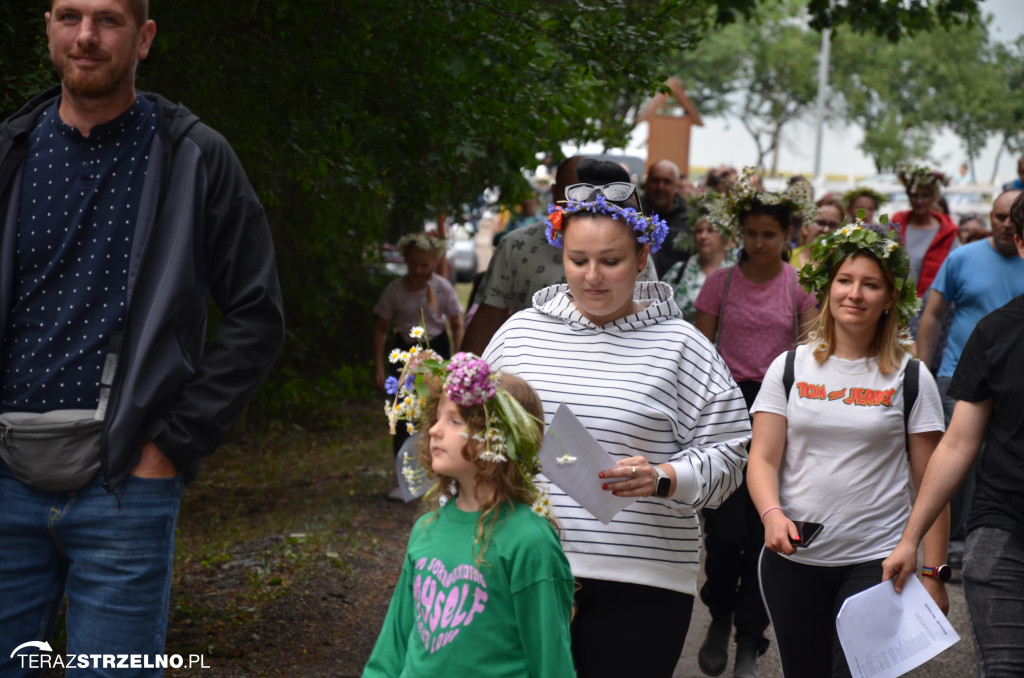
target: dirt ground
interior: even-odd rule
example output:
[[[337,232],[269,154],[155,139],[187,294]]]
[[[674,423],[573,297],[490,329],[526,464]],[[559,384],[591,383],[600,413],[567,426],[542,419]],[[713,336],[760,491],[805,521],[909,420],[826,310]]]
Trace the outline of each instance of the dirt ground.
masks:
[[[257,676],[359,676],[376,639],[399,572],[409,529],[422,509],[417,505],[399,504],[378,494],[356,497],[360,509],[352,527],[373,534],[375,538],[349,554],[343,567],[327,557],[306,565],[300,579],[289,584],[287,590],[267,601],[238,604],[251,596],[253,567],[281,572],[289,555],[281,546],[296,538],[283,535],[270,536],[238,547],[227,561],[213,568],[196,562],[179,574],[179,586],[187,591],[190,606],[172,608],[166,652],[203,655],[209,670],[171,672],[167,675],[223,676],[227,678]]]

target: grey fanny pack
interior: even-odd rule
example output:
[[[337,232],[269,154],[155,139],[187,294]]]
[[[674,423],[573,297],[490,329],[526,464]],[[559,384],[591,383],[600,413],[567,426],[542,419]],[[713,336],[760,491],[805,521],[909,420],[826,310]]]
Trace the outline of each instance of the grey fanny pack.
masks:
[[[0,414],[0,458],[19,481],[38,490],[64,492],[80,489],[90,481],[100,469],[100,445],[103,429],[103,421],[96,418],[97,412],[90,410],[58,410],[45,413],[23,413],[13,412]]]

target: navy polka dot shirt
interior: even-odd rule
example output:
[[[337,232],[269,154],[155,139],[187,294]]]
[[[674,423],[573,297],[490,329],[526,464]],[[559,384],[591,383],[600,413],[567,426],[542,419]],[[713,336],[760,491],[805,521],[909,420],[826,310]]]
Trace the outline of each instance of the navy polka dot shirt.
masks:
[[[130,109],[114,120],[93,128],[87,138],[60,120],[57,111],[60,99],[42,115],[32,133],[22,179],[16,255],[17,271],[11,311],[0,349],[0,411],[44,412],[61,409],[94,409],[98,404],[101,376],[111,334],[123,328],[127,299],[126,291],[134,228],[157,120],[156,104],[140,96]]]

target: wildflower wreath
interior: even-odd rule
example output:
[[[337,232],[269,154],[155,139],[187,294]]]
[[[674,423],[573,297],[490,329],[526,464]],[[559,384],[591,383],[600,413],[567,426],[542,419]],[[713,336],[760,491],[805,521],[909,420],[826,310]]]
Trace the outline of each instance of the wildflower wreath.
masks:
[[[741,231],[740,214],[758,205],[781,205],[787,207],[794,214],[803,214],[810,215],[816,213],[816,207],[810,197],[810,189],[808,183],[801,181],[794,183],[781,193],[759,191],[752,183],[752,178],[756,172],[755,168],[749,166],[744,168],[739,179],[729,192],[721,194],[709,201],[709,218],[713,225],[726,237],[738,243],[742,241]],[[789,224],[783,224],[784,229]]]
[[[399,239],[396,247],[398,251],[404,254],[407,247],[411,246],[417,249],[429,251],[444,251],[447,247],[447,240],[437,237],[425,232],[416,232],[404,235]]]
[[[916,287],[910,275],[911,268],[909,255],[900,243],[898,233],[888,229],[888,216],[882,215],[880,224],[866,224],[860,219],[833,232],[817,237],[811,245],[811,260],[799,270],[799,280],[806,291],[815,293],[819,303],[827,303],[826,297],[833,273],[843,261],[862,251],[872,254],[884,269],[892,273],[898,296],[895,306],[901,331],[901,339],[905,344],[909,336],[906,331],[907,324],[917,314],[921,303],[916,294]]]
[[[484,447],[478,458],[485,462],[513,464],[527,485],[535,490],[534,510],[543,513],[538,507],[547,508],[543,492],[535,485],[533,478],[542,471],[538,455],[541,444],[541,435],[535,418],[527,412],[519,402],[500,386],[501,374],[492,370],[486,361],[470,353],[457,353],[449,360],[444,360],[427,346],[416,345],[407,351],[394,349],[389,356],[390,362],[403,364],[400,376],[387,378],[385,389],[394,399],[385,403],[385,412],[393,435],[399,420],[404,420],[409,434],[419,433],[442,392],[463,408],[481,407],[483,415],[483,430],[473,434],[473,439]],[[402,462],[402,474],[412,494],[416,495],[433,481],[419,464],[415,455],[406,454]],[[423,327],[414,327],[409,335],[421,342],[424,335]]]
[[[887,196],[869,187],[860,186],[862,187],[856,187],[844,193],[842,197],[842,202],[846,205],[851,205],[857,198],[864,197],[871,198],[879,208],[889,200]]]
[[[898,178],[900,182],[908,190],[912,191],[921,186],[932,186],[938,189],[939,187],[948,185],[951,179],[944,174],[943,172],[919,165],[901,165],[898,171]]]
[[[573,199],[565,201],[564,205],[550,204],[548,208],[547,226],[545,232],[549,244],[561,250],[563,236],[562,229],[564,220],[567,216],[582,212],[610,215],[613,220],[622,220],[630,227],[637,242],[642,245],[649,244],[651,253],[659,251],[668,233],[667,223],[656,214],[646,217],[639,211],[631,207],[621,207],[611,202],[603,194],[598,194],[592,201]]]

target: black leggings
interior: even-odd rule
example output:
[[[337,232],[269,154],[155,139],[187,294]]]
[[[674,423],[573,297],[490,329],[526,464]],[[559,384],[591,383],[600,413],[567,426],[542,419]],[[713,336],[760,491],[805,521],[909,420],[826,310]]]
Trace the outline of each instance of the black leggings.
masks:
[[[763,654],[770,644],[764,633],[769,623],[758,586],[758,558],[764,543],[764,530],[760,517],[749,496],[744,471],[744,482],[716,509],[704,509],[705,557],[706,580],[700,590],[700,598],[714,617],[732,615],[737,638],[753,642],[759,654]],[[758,394],[761,382],[742,381],[738,384],[749,409]]]
[[[692,595],[650,586],[593,579],[577,578],[578,588],[575,595],[576,611],[571,627],[572,650],[578,678],[601,678],[612,676],[623,678],[671,678],[681,655],[690,622],[694,600]]]
[[[761,591],[772,624],[784,674],[788,677],[818,676],[849,677],[851,673],[836,632],[835,620],[844,600],[881,582],[881,559],[845,566],[815,566],[796,563],[774,552],[763,549],[760,560]]]

